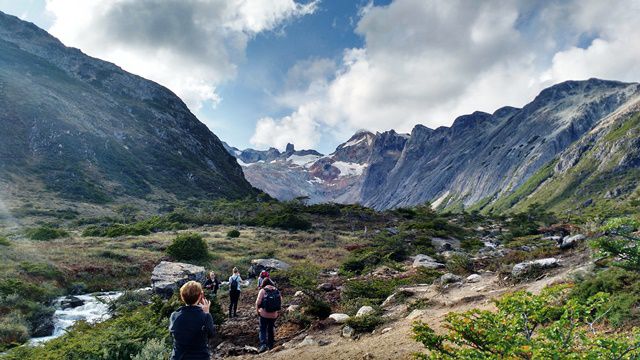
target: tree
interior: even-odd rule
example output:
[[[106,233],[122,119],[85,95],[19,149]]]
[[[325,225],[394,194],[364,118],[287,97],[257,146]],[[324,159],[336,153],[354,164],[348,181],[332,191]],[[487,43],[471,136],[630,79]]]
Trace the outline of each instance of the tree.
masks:
[[[603,235],[596,239],[592,244],[599,252],[603,257],[616,259],[613,264],[628,270],[636,271],[640,271],[640,237],[634,234],[640,227],[640,221],[629,217],[614,218],[607,221],[600,229]]]

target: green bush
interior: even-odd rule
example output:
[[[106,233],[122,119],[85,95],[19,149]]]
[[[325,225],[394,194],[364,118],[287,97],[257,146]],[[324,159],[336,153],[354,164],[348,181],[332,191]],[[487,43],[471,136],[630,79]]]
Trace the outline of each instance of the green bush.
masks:
[[[28,325],[21,314],[13,312],[0,318],[0,351],[3,351],[12,347],[17,346],[29,340],[29,334]]]
[[[357,333],[361,333],[372,332],[376,327],[380,325],[384,322],[381,316],[376,313],[359,316],[352,316],[347,320],[346,324],[354,329]]]
[[[59,238],[68,237],[69,235],[67,232],[61,229],[54,228],[47,226],[43,226],[35,228],[27,229],[25,233],[28,238],[32,240],[43,241],[51,240]]]
[[[609,309],[605,316],[614,326],[621,326],[630,324],[635,325],[640,323],[640,275],[639,273],[617,268],[610,268],[599,273],[578,283],[572,291],[570,297],[577,300],[588,298],[602,292],[611,294],[609,300]]]
[[[8,238],[4,236],[0,236],[0,246],[10,246],[11,244],[11,243]]]
[[[446,267],[447,271],[457,275],[469,275],[475,271],[475,267],[473,262],[468,255],[460,253],[452,255],[448,260],[447,258]]]
[[[418,358],[447,360],[460,359],[500,359],[502,354],[508,354],[510,359],[636,359],[640,354],[640,349],[637,345],[640,340],[640,333],[637,329],[630,333],[608,334],[606,330],[601,332],[593,327],[607,309],[608,301],[608,294],[600,293],[587,299],[573,299],[567,296],[566,287],[558,286],[543,290],[539,296],[522,291],[507,295],[495,302],[497,310],[493,311],[475,309],[462,313],[450,313],[446,315],[443,328],[448,331],[443,334],[437,333],[426,324],[416,323],[413,328],[415,339],[423,344],[429,351],[429,355],[421,354]]]
[[[322,319],[326,319],[332,312],[331,306],[325,301],[318,297],[313,296],[306,299],[306,300],[302,307],[305,314],[317,318]]]
[[[240,231],[234,229],[227,232],[227,237],[232,238],[236,238],[240,237]]]
[[[44,263],[33,263],[25,261],[20,263],[20,269],[25,273],[30,276],[41,277],[47,279],[61,279],[63,276],[62,272],[54,266],[50,264]]]
[[[312,224],[307,220],[298,215],[290,213],[283,213],[285,214],[280,214],[268,216],[262,220],[262,224],[269,227],[285,229],[286,230],[307,230],[311,228]]]
[[[128,235],[131,236],[142,236],[157,232],[163,231],[182,230],[188,228],[185,224],[176,220],[175,217],[171,214],[166,216],[153,216],[144,220],[129,224],[119,224],[119,223],[107,225],[92,225],[85,228],[82,235],[86,237],[90,236],[101,237],[116,237]]]
[[[201,235],[196,233],[185,233],[177,236],[174,240],[171,245],[168,246],[166,250],[168,255],[178,260],[201,260],[209,258],[209,256],[207,244]]]
[[[112,315],[116,315],[132,311],[142,306],[150,303],[151,299],[150,295],[144,291],[125,291],[121,296],[113,300],[108,301],[108,305],[109,311]]]
[[[139,353],[131,358],[131,360],[165,360],[169,359],[171,349],[163,339],[151,339],[147,341]]]
[[[312,263],[304,262],[292,266],[286,270],[275,270],[271,272],[270,277],[280,286],[290,287],[297,290],[309,291],[315,291],[318,284],[318,276],[320,271],[320,267]]]

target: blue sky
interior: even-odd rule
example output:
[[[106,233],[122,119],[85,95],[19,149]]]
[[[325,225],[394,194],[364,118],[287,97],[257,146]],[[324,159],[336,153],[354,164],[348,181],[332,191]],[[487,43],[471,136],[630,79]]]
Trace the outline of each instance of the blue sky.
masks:
[[[505,105],[523,106],[546,87],[565,80],[579,80],[593,77],[634,82],[640,81],[640,21],[640,0],[605,2],[598,0],[501,1],[431,0],[162,0],[0,0],[0,10],[34,22],[70,46],[77,47],[90,55],[116,63],[124,69],[163,84],[178,94],[204,123],[223,140],[239,148],[283,147],[290,141],[298,148],[315,148],[327,154],[358,130],[410,132],[417,123],[433,128],[450,125],[457,116],[478,110],[492,112]]]

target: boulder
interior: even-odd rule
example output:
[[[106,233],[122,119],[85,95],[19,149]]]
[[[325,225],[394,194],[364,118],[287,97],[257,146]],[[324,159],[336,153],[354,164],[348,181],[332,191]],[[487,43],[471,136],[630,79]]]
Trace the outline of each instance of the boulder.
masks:
[[[290,265],[282,261],[273,258],[269,259],[255,259],[251,261],[251,265],[248,271],[248,278],[254,278],[258,277],[261,272],[265,270],[269,272],[273,270],[285,270],[291,267]]]
[[[451,273],[446,273],[440,277],[438,281],[440,285],[444,285],[453,283],[457,283],[462,281],[462,277],[459,276]]]
[[[53,335],[55,329],[55,325],[54,323],[52,314],[47,314],[42,316],[35,322],[34,322],[32,331],[31,336],[34,337],[42,337],[49,336]]]
[[[317,290],[324,291],[331,291],[335,290],[335,287],[333,283],[322,283],[317,286]]]
[[[355,330],[351,327],[347,325],[342,329],[341,335],[342,334],[343,337],[352,338],[355,334]]]
[[[471,274],[473,275],[469,275],[465,280],[465,282],[470,283],[476,283],[480,281],[481,280],[481,276],[478,274]]]
[[[567,249],[571,248],[575,246],[586,238],[586,236],[582,234],[576,234],[578,235],[568,236],[564,237],[559,245],[560,249]]]
[[[446,266],[443,264],[438,262],[430,256],[422,254],[419,254],[414,257],[413,267],[416,268],[420,267],[424,267],[428,269],[434,269],[443,268]]]
[[[431,243],[437,252],[449,251],[460,248],[460,241],[456,239],[449,238],[449,239],[434,237],[435,238],[431,238]]]
[[[183,263],[163,261],[155,267],[152,273],[151,280],[153,292],[163,297],[168,298],[174,293],[178,292],[180,287],[189,281],[193,280],[203,283],[205,280],[205,271],[204,267],[191,264]]]
[[[368,315],[373,313],[374,311],[373,307],[369,306],[362,306],[358,311],[356,314],[356,317],[359,317]]]
[[[314,338],[310,335],[307,335],[302,341],[296,345],[296,348],[300,348],[303,347],[316,345],[317,343]]]
[[[75,296],[68,296],[61,300],[60,305],[61,309],[65,309],[74,308],[84,305],[85,301]]]
[[[335,321],[335,323],[340,324],[346,323],[349,318],[350,318],[347,314],[339,313],[334,313],[329,316],[329,318]]]
[[[528,276],[535,272],[557,267],[561,265],[559,260],[555,258],[545,258],[536,260],[519,263],[513,266],[511,274],[515,278],[523,278]]]

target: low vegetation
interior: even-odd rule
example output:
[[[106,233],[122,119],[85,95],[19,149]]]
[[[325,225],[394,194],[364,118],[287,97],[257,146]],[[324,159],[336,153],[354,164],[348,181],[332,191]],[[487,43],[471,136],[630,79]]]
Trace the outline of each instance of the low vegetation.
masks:
[[[172,243],[172,244],[167,247],[167,254],[177,260],[201,260],[209,258],[208,246],[200,234],[192,233],[184,233],[177,236]]]

